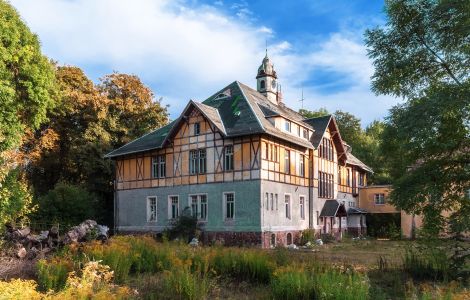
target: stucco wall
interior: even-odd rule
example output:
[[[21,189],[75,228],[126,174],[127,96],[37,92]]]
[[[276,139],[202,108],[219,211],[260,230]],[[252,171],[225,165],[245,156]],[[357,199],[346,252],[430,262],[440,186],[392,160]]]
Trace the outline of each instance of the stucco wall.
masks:
[[[366,210],[370,213],[395,213],[399,212],[394,206],[388,203],[388,196],[391,190],[391,186],[370,186],[361,188],[359,192],[359,207]],[[374,195],[377,194],[385,194],[385,204],[375,204]]]
[[[170,187],[149,188],[117,191],[116,195],[117,217],[117,229],[121,231],[161,231],[169,225],[168,210],[169,203],[168,198],[169,195],[179,195],[179,210],[181,214],[185,207],[189,206],[189,195],[194,194],[207,194],[208,208],[208,219],[203,228],[207,231],[260,231],[260,180],[253,180],[251,181],[189,185]],[[224,221],[223,192],[235,192],[235,217],[233,221],[228,222]],[[147,196],[157,196],[157,222],[147,222]]]
[[[297,230],[307,229],[309,226],[309,188],[276,182],[261,180],[261,218],[262,230],[272,232],[276,231]],[[285,195],[290,193],[291,199],[291,219],[286,218],[285,207]],[[271,193],[278,194],[278,206],[271,210],[270,201],[270,197]],[[305,219],[301,219],[300,210],[300,197],[301,195],[305,197],[304,210],[305,208]],[[269,206],[267,209],[265,195],[267,192],[269,195]]]

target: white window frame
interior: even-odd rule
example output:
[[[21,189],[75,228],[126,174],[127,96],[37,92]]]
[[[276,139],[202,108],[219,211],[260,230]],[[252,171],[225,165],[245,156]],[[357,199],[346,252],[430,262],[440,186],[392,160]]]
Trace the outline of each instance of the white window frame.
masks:
[[[180,204],[179,197],[180,199],[179,195],[168,195],[168,219],[170,220],[174,220],[178,218],[180,214],[179,213],[179,202]],[[176,213],[176,217],[173,217],[173,197],[176,197],[177,199]]]
[[[274,209],[274,193],[270,193],[270,197],[271,211],[275,210]]]
[[[147,216],[147,222],[152,223],[156,223],[158,218],[158,197],[156,196],[147,196],[146,198]],[[152,214],[152,206],[150,201],[151,199],[155,199],[155,209],[153,212],[153,217]]]
[[[233,171],[234,169],[234,149],[233,145],[228,145],[224,147],[224,171]],[[227,153],[227,149],[231,149],[231,151]]]
[[[223,192],[223,217],[224,221],[231,221],[235,220],[236,201],[235,197],[235,193],[234,191],[231,191],[227,192]],[[229,194],[233,195],[233,214],[232,218],[228,218],[227,215],[227,195],[229,195]]]
[[[384,205],[385,203],[385,194],[383,193],[375,193],[374,196],[374,201],[375,205]],[[382,199],[382,201],[376,201],[379,200]],[[379,197],[382,195],[384,197]]]
[[[299,176],[301,177],[305,177],[305,155],[301,154],[300,153],[299,166]]]
[[[284,122],[284,129],[285,131],[290,133],[292,129],[292,125],[291,122],[285,119]]]
[[[208,194],[206,193],[196,193],[192,194],[188,194],[188,203],[191,210],[191,216],[194,216],[193,208],[192,203],[192,196],[196,196],[197,198],[196,205],[197,213],[196,217],[199,222],[207,222],[208,220],[209,209],[208,206]],[[206,202],[206,213],[205,218],[201,218],[201,202],[201,196],[205,196]]]
[[[305,220],[305,213],[306,199],[305,195],[299,195],[299,204],[300,218],[301,220]],[[303,202],[302,204],[302,200],[303,198]]]
[[[284,196],[284,202],[285,214],[287,219],[291,219],[292,217],[292,209],[291,211],[292,203],[292,195],[289,193],[285,193]],[[286,204],[286,196],[289,196],[288,201]],[[286,205],[287,204],[289,205]]]

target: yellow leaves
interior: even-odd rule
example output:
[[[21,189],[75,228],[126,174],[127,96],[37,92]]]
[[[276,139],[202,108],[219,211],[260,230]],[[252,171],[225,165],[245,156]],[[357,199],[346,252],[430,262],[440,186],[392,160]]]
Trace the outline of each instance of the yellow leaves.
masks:
[[[36,300],[43,299],[44,295],[40,293],[36,290],[37,288],[37,283],[33,280],[14,279],[8,282],[4,281],[0,281],[0,300],[14,300],[27,299]]]

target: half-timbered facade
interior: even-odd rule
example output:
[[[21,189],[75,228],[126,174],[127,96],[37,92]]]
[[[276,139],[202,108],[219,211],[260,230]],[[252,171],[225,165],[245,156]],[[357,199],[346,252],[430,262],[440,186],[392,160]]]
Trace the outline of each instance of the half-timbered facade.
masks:
[[[258,70],[256,90],[238,82],[233,82],[201,103],[190,101],[176,120],[108,154],[116,163],[115,204],[115,230],[122,232],[149,231],[162,231],[184,212],[197,217],[204,229],[205,241],[222,240],[227,244],[251,244],[266,247],[297,242],[303,229],[311,229],[318,233],[327,233],[339,236],[345,230],[357,235],[365,231],[364,211],[357,207],[358,188],[366,184],[366,173],[372,171],[352,155],[350,147],[343,141],[333,116],[307,119],[284,105],[281,94],[277,88],[277,76],[267,55]]]

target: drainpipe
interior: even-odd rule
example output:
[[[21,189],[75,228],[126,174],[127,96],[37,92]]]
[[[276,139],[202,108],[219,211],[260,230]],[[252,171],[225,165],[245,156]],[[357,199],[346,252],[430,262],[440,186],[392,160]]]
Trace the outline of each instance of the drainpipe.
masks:
[[[309,205],[309,228],[313,230],[313,223],[314,225],[313,218],[314,217],[313,210],[313,185],[314,181],[313,180],[314,176],[313,172],[314,166],[314,159],[313,150],[309,150],[309,157],[310,155],[309,164],[309,177],[308,181]]]

